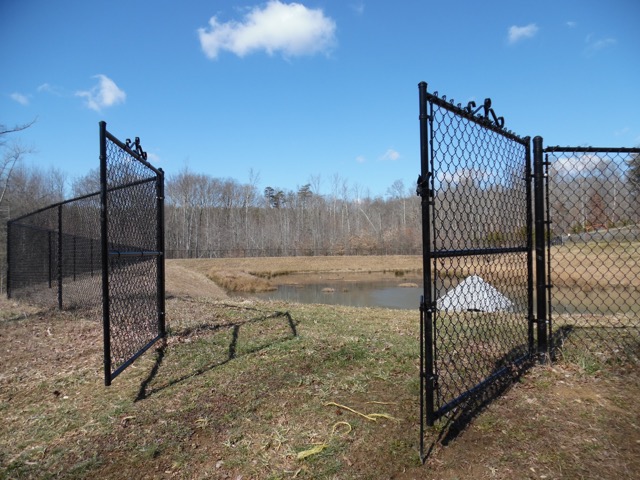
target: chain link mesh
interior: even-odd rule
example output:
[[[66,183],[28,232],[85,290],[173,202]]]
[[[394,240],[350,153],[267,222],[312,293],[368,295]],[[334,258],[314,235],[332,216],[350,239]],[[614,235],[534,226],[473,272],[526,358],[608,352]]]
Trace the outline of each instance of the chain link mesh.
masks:
[[[59,203],[8,222],[8,292],[11,297],[63,308],[92,308],[97,310],[106,304],[109,308],[103,310],[103,319],[108,327],[108,370],[105,374],[107,384],[131,361],[164,334],[163,323],[164,287],[161,266],[164,246],[161,207],[162,172],[148,164],[137,140],[134,148],[123,144],[105,130],[104,141],[106,180],[107,255],[104,263],[101,234],[101,192]],[[106,271],[108,298],[103,298],[103,275]]]
[[[431,103],[431,183],[432,199],[431,258],[435,304],[432,310],[434,367],[436,392],[435,410],[442,409],[490,379],[501,376],[529,354],[529,258],[527,221],[530,217],[530,193],[527,175],[527,142],[470,119],[454,109]]]
[[[640,149],[567,149],[549,148],[547,153],[548,183],[547,209],[552,221],[548,237],[552,324],[556,339],[556,348],[563,353],[587,352],[603,359],[616,358],[640,360]]]
[[[157,182],[157,172],[134,156],[130,149],[126,148],[107,135],[106,152],[109,270],[109,312],[110,358],[112,373],[116,372],[162,334],[159,323],[158,296],[164,293],[158,291],[158,264],[161,260],[161,253],[158,249],[158,234],[162,226],[158,223]]]
[[[100,303],[101,294],[100,285],[100,248],[99,225],[100,217],[99,194],[88,196],[60,203],[9,222],[9,292],[12,297],[47,305],[59,304],[60,308],[73,308],[87,306],[94,306]]]

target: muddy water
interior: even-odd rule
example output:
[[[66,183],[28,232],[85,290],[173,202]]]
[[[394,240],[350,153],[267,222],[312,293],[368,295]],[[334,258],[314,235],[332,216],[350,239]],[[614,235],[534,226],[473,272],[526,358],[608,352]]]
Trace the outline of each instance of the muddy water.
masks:
[[[391,275],[375,275],[375,280],[370,280],[362,275],[358,277],[340,276],[317,276],[309,277],[297,276],[278,280],[278,290],[264,293],[250,294],[255,298],[289,301],[299,303],[313,303],[343,305],[358,307],[379,307],[399,309],[418,309],[422,290],[422,279],[416,276],[408,277],[395,277]]]
[[[279,284],[276,291],[247,295],[255,298],[287,301],[299,303],[312,303],[342,305],[358,307],[377,307],[397,309],[418,309],[421,295],[423,295],[423,277],[414,274],[397,277],[392,273],[377,273],[373,274],[306,275],[298,274],[276,279]],[[516,311],[526,310],[526,292],[516,288],[517,293],[506,288],[504,293],[516,304]],[[442,278],[438,291],[434,291],[433,295],[437,298],[456,286],[460,280],[456,278]]]

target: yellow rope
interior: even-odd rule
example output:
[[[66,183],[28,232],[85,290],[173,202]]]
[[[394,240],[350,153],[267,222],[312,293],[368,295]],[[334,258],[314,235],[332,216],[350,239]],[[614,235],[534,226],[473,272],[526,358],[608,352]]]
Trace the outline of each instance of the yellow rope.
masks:
[[[370,421],[377,421],[378,418],[385,418],[391,420],[396,420],[395,418],[387,414],[379,414],[375,413],[371,414],[366,414],[355,410],[347,406],[335,403],[336,402],[329,402],[324,405],[327,406],[334,406],[338,408],[344,409],[362,417]]]
[[[344,405],[338,404],[334,402],[329,402],[323,405],[326,406],[332,406],[349,411],[370,421],[376,421],[380,418],[392,420],[397,420],[390,415],[383,413],[377,413],[367,414],[363,413]],[[313,455],[319,454],[329,446],[327,442],[322,442],[324,443],[315,444],[315,446],[309,449],[302,451],[297,454],[297,459],[300,460],[304,459]],[[338,421],[333,426],[329,440],[335,435],[338,429],[342,426],[348,427],[347,428],[346,432],[342,433],[341,436],[348,435],[352,430],[352,425],[345,421]],[[384,404],[382,402],[367,402],[370,403]]]

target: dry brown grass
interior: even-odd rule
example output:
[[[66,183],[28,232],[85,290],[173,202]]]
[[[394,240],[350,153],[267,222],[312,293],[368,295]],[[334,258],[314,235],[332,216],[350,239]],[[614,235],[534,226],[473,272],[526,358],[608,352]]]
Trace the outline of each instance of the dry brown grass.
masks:
[[[267,280],[248,273],[243,271],[233,271],[213,269],[208,272],[207,277],[224,289],[231,292],[254,293],[276,290],[278,288]]]
[[[206,274],[212,271],[222,270],[231,271],[243,271],[260,277],[269,278],[295,273],[344,272],[359,273],[405,271],[420,271],[422,267],[422,256],[328,256],[326,257],[272,257],[207,259],[192,259],[170,260],[169,262]]]

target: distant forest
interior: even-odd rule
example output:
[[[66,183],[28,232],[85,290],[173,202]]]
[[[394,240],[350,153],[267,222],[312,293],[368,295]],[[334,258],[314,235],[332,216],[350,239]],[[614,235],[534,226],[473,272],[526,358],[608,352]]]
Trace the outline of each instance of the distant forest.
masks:
[[[247,183],[192,172],[186,169],[165,179],[165,243],[167,258],[196,258],[242,256],[350,255],[422,254],[421,198],[416,195],[416,185],[394,180],[383,195],[371,195],[368,190],[336,174],[328,178],[312,177],[304,185],[291,188],[273,185],[261,189],[257,176],[253,174]],[[437,182],[434,198],[436,214],[433,220],[433,235],[438,248],[474,248],[521,245],[526,232],[526,190],[517,174],[510,180],[492,183],[487,176],[468,171]],[[549,204],[553,214],[552,235],[557,236],[640,223],[640,156],[616,162],[603,158],[588,161],[573,158],[574,166],[564,160],[550,166]],[[16,163],[0,171],[0,266],[4,278],[6,267],[6,220],[63,200],[67,182],[64,174],[55,169],[44,170]],[[71,193],[74,197],[99,191],[98,174],[95,170],[71,183]]]

